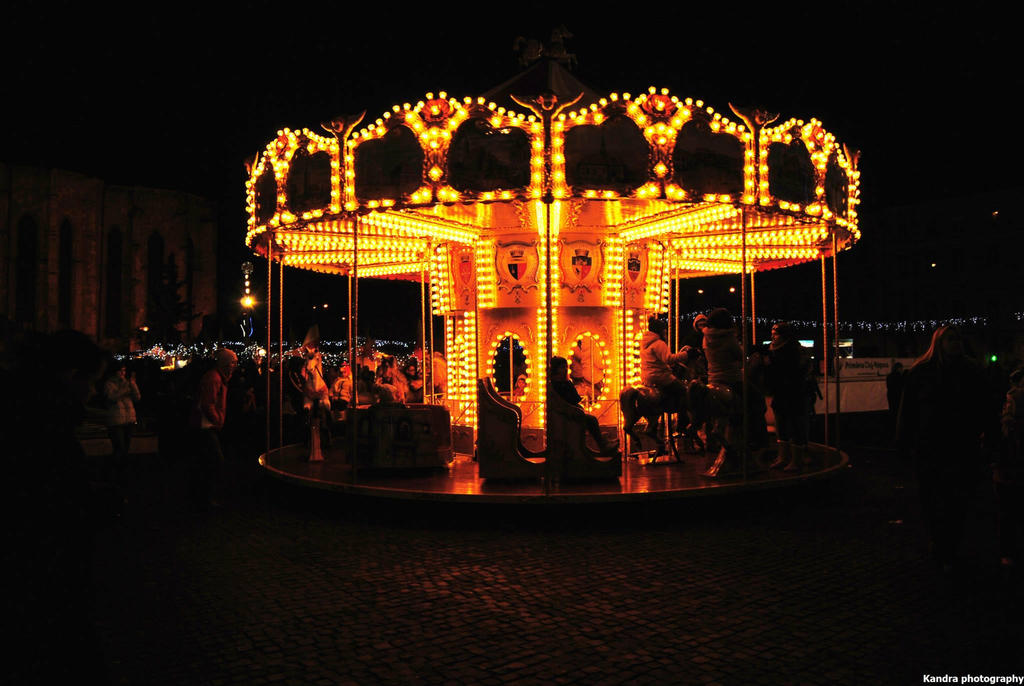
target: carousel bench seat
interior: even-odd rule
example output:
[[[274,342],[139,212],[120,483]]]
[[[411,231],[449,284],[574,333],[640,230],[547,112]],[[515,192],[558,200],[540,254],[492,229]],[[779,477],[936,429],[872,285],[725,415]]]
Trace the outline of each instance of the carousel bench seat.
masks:
[[[552,461],[552,475],[556,475],[564,480],[581,480],[619,478],[622,471],[621,456],[603,456],[586,444],[586,414],[581,407],[569,404],[556,393],[548,393],[548,434],[547,458]]]
[[[543,477],[545,460],[543,452],[531,451],[523,445],[521,438],[522,412],[518,406],[500,397],[489,378],[477,381],[478,399],[478,425],[476,450],[479,477],[485,479],[523,479]]]
[[[357,441],[357,451],[360,467],[388,469],[408,469],[446,467],[453,459],[452,439],[450,415],[446,407],[435,405],[407,405],[400,403],[379,403],[360,410],[358,416]]]

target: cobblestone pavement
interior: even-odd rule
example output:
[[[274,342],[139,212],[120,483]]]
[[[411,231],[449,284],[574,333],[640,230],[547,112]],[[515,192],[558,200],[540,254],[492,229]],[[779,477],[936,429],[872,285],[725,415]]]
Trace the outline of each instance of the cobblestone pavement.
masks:
[[[851,448],[851,468],[839,479],[782,492],[642,506],[517,511],[503,507],[456,507],[414,503],[380,503],[301,491],[237,469],[238,491],[222,508],[198,514],[185,507],[179,469],[151,461],[126,481],[127,508],[120,521],[99,533],[96,550],[96,616],[110,680],[116,684],[823,684],[922,683],[922,675],[1021,674],[1021,595],[1019,581],[1002,576],[995,559],[992,501],[985,483],[979,483],[962,570],[945,575],[931,564],[916,504],[916,493],[892,451]]]

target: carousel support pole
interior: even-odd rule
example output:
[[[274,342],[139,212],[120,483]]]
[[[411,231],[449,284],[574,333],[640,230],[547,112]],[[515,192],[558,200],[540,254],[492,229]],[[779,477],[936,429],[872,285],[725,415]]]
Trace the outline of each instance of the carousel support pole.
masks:
[[[838,299],[837,240],[833,229],[832,238],[832,264],[833,314],[834,352],[835,360],[836,402],[835,411],[836,415],[835,436],[835,447],[839,450],[840,440],[841,402],[841,382],[839,332]]]
[[[545,304],[546,309],[545,330],[545,359],[543,363],[547,366],[547,384],[550,389],[550,363],[553,356],[553,298],[552,269],[551,208],[554,199],[549,192],[543,199],[545,206]],[[545,462],[546,469],[544,473],[545,491],[546,495],[550,494],[551,478],[552,478],[550,465],[552,461],[548,458]],[[545,448],[550,447],[551,443],[547,435],[550,429],[550,415],[547,400],[545,394],[545,415],[546,423]],[[550,117],[546,124],[547,133],[547,147],[550,152]],[[557,466],[561,470],[561,463]]]
[[[356,347],[353,335],[352,322],[352,302],[353,282],[351,265],[346,276],[347,296],[347,307],[346,334],[349,352],[348,361],[352,383],[352,390],[349,410],[346,419],[351,415],[354,407],[357,402],[357,376],[358,367],[356,357]]]
[[[751,333],[751,342],[755,349],[757,345],[756,322],[756,295],[755,280],[756,268],[753,268],[749,274],[750,283]]]
[[[673,317],[673,313],[674,309],[673,304],[674,294],[674,290],[671,277],[671,270],[669,267],[669,297],[667,317],[668,321],[667,338],[667,344],[670,349],[670,353],[674,351],[673,343],[675,339],[675,331]]]
[[[626,300],[626,284],[624,278],[620,278],[620,312],[622,325],[620,353],[621,359],[621,380],[619,388],[619,398],[627,387],[627,345]],[[622,449],[624,466],[623,471],[628,480],[628,471],[627,467],[628,457],[629,437],[625,435],[624,420],[621,405],[617,415],[620,443]]]
[[[279,260],[278,317],[278,331],[279,373],[278,395],[280,399],[279,405],[278,420],[279,437],[278,444],[278,452],[279,454],[283,446],[283,392],[284,387],[283,382],[285,372],[283,355],[284,287],[284,259]]]
[[[424,357],[425,357],[424,364],[425,368],[424,373],[424,378],[425,384],[429,379],[429,391],[430,403],[434,405],[434,390],[433,357],[435,343],[434,342],[434,316],[432,304],[432,284],[428,284],[427,317],[429,321],[428,341],[429,343],[429,358],[425,350]],[[429,377],[427,371],[429,369]]]
[[[681,343],[681,324],[680,320],[681,306],[681,279],[677,275],[673,290],[675,295],[674,302],[675,306],[670,315],[675,327],[675,337],[671,340],[674,344],[670,352],[674,353],[678,353]],[[682,440],[683,433],[685,426],[683,415],[677,411],[676,416],[676,426],[675,430],[680,440]],[[673,436],[672,429],[669,425],[669,438],[673,446],[673,453],[678,460],[678,444]],[[670,275],[674,270],[674,265],[670,265]],[[669,422],[671,419],[671,415],[669,415]]]
[[[741,207],[741,342],[743,363],[742,370],[742,393],[743,397],[742,418],[742,451],[741,455],[743,480],[747,480],[748,466],[749,440],[748,441],[749,424],[748,351],[747,288],[747,260],[746,241],[747,217],[745,209]]]
[[[420,287],[421,303],[421,307],[420,311],[421,319],[421,366],[420,370],[421,382],[421,387],[423,395],[423,402],[426,403],[426,364],[428,360],[426,348],[426,333],[429,303],[428,305],[426,298],[426,280],[425,259],[421,264],[420,275],[421,289]]]
[[[829,424],[830,408],[828,375],[829,343],[827,305],[827,297],[826,260],[824,252],[820,253],[821,271],[822,309],[823,343],[822,357],[823,361],[824,389],[824,441],[826,446],[830,445],[829,438]]]
[[[269,460],[271,445],[271,351],[271,332],[273,268],[272,242],[268,234],[267,247],[267,258],[268,262],[266,308],[267,307],[266,326],[267,339],[265,361],[266,366],[265,381],[265,392],[266,418],[265,422],[266,436],[266,456]]]
[[[553,307],[552,258],[551,206],[555,201],[552,185],[553,174],[552,139],[553,119],[563,110],[577,103],[583,96],[582,91],[577,97],[560,104],[557,96],[547,97],[539,96],[530,101],[522,100],[513,95],[511,99],[535,113],[543,122],[544,164],[544,190],[541,200],[545,207],[545,243],[546,257],[545,261],[546,283],[545,293],[546,315],[546,341],[545,350],[546,358],[542,363],[548,366],[553,355]],[[550,493],[550,466],[552,461],[549,457],[545,462],[544,482],[546,495]],[[545,427],[545,446],[550,446],[549,436],[550,422]],[[544,410],[547,417],[547,389],[541,389],[544,394]]]
[[[351,329],[350,338],[350,363],[352,367],[353,385],[353,400],[350,421],[350,470],[352,484],[357,482],[357,439],[358,417],[358,363],[357,359],[358,341],[358,245],[359,223],[358,217],[350,218],[353,235],[353,256],[350,274],[349,319]]]
[[[676,310],[674,315],[674,319],[676,324],[676,334],[674,351],[678,352],[681,344],[681,330],[682,326],[679,319],[681,314],[681,294],[682,290],[681,286],[682,282],[682,278],[676,278],[676,300]]]
[[[474,313],[473,322],[474,368],[475,376],[471,383],[471,391],[462,397],[468,395],[470,399],[468,402],[473,404],[474,408],[472,429],[473,433],[474,446],[478,437],[478,412],[476,390],[476,381],[482,378],[480,369],[479,322],[479,303],[478,292],[474,291],[473,301]],[[478,248],[475,244],[474,249],[474,266],[476,263],[476,251]]]

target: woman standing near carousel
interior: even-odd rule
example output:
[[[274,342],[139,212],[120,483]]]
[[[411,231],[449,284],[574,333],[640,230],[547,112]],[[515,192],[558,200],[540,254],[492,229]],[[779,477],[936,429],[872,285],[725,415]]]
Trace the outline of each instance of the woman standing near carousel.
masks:
[[[808,382],[810,361],[804,353],[791,324],[787,322],[778,322],[772,327],[769,362],[766,368],[766,378],[768,389],[772,395],[772,409],[774,414],[778,443],[778,454],[771,468],[792,472],[800,471],[806,465],[809,428],[809,407]]]

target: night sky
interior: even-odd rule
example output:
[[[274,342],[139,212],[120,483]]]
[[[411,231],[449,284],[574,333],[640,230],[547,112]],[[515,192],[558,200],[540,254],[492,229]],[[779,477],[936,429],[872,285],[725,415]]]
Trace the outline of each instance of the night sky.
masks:
[[[642,5],[622,4],[619,13],[578,9],[543,14],[531,3],[516,3],[514,12],[492,2],[470,5],[418,3],[415,11],[390,4],[288,6],[288,10],[255,4],[213,17],[214,6],[164,5],[160,13],[107,11],[94,4],[14,2],[1,48],[5,71],[0,160],[57,167],[99,176],[108,182],[178,189],[200,194],[221,204],[222,291],[240,287],[237,265],[244,259],[244,158],[258,151],[283,127],[319,129],[320,120],[365,109],[371,120],[395,103],[420,100],[427,91],[446,90],[452,96],[476,95],[518,73],[511,45],[518,35],[546,40],[553,26],[563,24],[575,35],[566,45],[578,57],[576,76],[599,92],[640,92],[653,84],[728,112],[728,104],[757,105],[789,117],[817,118],[845,144],[863,150],[861,225],[865,241],[885,241],[871,230],[871,218],[889,207],[940,200],[945,197],[1024,186],[1015,152],[1020,118],[1011,104],[1024,89],[1013,21],[972,3],[973,15],[940,7],[917,12],[891,4],[858,3],[847,17],[803,9],[774,14],[769,3],[755,11],[680,4],[676,13],[621,15]],[[341,291],[343,280],[294,276],[288,274],[297,303]],[[371,297],[400,299],[415,310],[419,287],[384,287]],[[367,311],[367,325],[387,329]],[[853,284],[857,274],[843,274]]]

